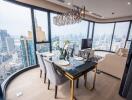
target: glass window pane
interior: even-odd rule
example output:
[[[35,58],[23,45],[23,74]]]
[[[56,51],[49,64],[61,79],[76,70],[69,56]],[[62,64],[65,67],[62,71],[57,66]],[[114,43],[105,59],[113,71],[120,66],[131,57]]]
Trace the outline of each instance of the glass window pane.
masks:
[[[34,15],[35,19],[34,17],[35,22],[36,32],[36,38],[37,42],[49,41],[48,40],[48,18],[47,20],[48,16],[47,18],[47,12],[36,10],[34,10]]]
[[[31,10],[28,8],[17,5],[4,1],[1,0],[0,3],[0,80],[2,80],[0,83],[4,80],[10,75],[15,72],[25,67],[31,66],[36,64],[34,47],[34,43],[33,39],[31,19]]]
[[[63,46],[64,41],[68,40],[68,42],[69,40],[71,44],[75,44],[76,45],[75,47],[79,49],[81,46],[81,42],[82,38],[87,38],[88,21],[81,21],[80,23],[72,24],[73,25],[58,26],[53,23],[53,17],[57,15],[56,14],[52,14],[51,12],[51,34],[52,38],[51,36],[52,40],[52,49],[55,50],[59,47],[56,46],[60,45],[58,46]]]
[[[128,40],[132,40],[132,24],[131,27]]]
[[[91,39],[92,38],[93,26],[93,22],[90,22],[89,33],[89,37],[87,37]]]
[[[129,49],[130,47],[131,41],[127,41],[126,46],[125,48]]]
[[[110,46],[113,32],[114,24],[115,23],[102,24],[96,23],[95,26],[94,31],[93,42],[93,46],[91,46],[95,49],[100,50],[105,50],[109,51],[110,50]]]
[[[116,23],[116,25],[113,39],[112,46],[112,51],[116,52],[119,48],[124,48],[125,43],[128,31],[129,25],[130,22],[119,22],[121,23]]]
[[[37,51],[42,52],[46,52],[50,51],[50,44],[48,43],[38,43],[40,44],[36,44]]]

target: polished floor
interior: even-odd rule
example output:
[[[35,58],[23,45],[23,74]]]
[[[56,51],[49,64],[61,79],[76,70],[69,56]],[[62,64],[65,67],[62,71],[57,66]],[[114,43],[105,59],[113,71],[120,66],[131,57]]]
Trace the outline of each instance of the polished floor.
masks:
[[[6,100],[55,100],[54,97],[54,85],[51,85],[50,90],[47,90],[47,82],[45,85],[43,82],[43,78],[39,78],[39,68],[35,68],[35,69],[30,70],[20,75],[11,82],[7,89],[6,96]],[[96,85],[94,90],[92,91],[89,90],[85,88],[83,84],[84,82],[83,77],[81,77],[79,87],[77,90],[75,87],[75,95],[77,99],[78,100],[125,100],[119,96],[118,93],[119,88],[120,84],[120,80],[118,80],[109,76],[106,75],[102,73],[101,74],[97,74]],[[58,96],[57,100],[70,100],[70,89],[69,82],[67,82],[67,83],[61,86],[59,86],[58,92]],[[89,76],[90,76],[88,79],[89,82],[92,81],[92,73],[90,73]]]

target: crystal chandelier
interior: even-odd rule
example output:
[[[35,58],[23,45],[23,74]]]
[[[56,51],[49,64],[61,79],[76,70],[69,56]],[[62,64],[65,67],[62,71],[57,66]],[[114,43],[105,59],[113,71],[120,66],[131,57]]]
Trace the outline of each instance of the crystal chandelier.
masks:
[[[81,8],[76,6],[74,6],[74,8],[67,12],[60,15],[55,16],[53,19],[53,23],[56,25],[60,26],[73,24],[81,22],[82,18],[86,17],[85,16],[85,6]]]

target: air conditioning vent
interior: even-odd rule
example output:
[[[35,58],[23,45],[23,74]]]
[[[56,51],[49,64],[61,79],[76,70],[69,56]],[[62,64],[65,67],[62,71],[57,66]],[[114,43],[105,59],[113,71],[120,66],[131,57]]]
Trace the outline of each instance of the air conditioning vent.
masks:
[[[66,1],[64,0],[56,0],[62,3],[64,3]]]

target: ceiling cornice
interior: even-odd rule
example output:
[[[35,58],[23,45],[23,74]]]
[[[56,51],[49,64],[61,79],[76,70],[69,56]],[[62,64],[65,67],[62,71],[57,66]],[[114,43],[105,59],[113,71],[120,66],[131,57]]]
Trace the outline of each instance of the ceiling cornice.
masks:
[[[44,0],[16,0],[16,1],[28,4],[36,6],[43,8],[48,9],[53,11],[62,13],[67,11],[71,9],[68,8],[57,4]],[[85,19],[88,20],[90,20],[96,22],[108,22],[123,21],[132,20],[132,16],[121,17],[106,19],[98,18],[90,15],[86,15]]]

